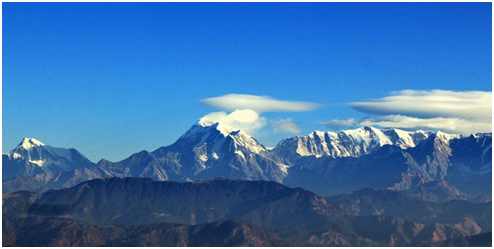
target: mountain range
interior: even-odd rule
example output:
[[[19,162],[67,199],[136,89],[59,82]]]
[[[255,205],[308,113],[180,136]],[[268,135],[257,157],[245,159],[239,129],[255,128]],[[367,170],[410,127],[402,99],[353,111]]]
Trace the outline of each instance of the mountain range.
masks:
[[[404,191],[424,200],[436,201],[463,200],[490,200],[492,195],[492,133],[474,134],[467,136],[446,134],[442,132],[420,131],[410,132],[397,129],[382,130],[372,127],[365,127],[338,132],[314,132],[306,136],[300,136],[284,139],[274,148],[269,150],[253,137],[239,130],[235,130],[220,123],[213,123],[202,120],[193,126],[173,144],[159,148],[152,152],[144,151],[138,152],[119,162],[111,162],[103,159],[96,163],[90,161],[75,149],[54,148],[33,138],[26,138],[12,151],[2,155],[3,169],[3,192],[14,192],[20,190],[42,192],[51,189],[67,188],[91,179],[110,177],[145,177],[161,181],[174,181],[187,182],[218,177],[245,180],[267,180],[282,183],[291,187],[301,187],[324,196],[341,194],[366,188],[397,190]]]
[[[144,178],[108,178],[88,181],[70,188],[48,191],[41,194],[23,191],[3,195],[3,246],[30,246],[195,246],[243,245],[258,246],[399,246],[448,241],[491,232],[491,202],[476,204],[464,201],[452,201],[440,204],[414,199],[400,192],[392,191],[367,190],[327,199],[300,188],[290,188],[272,181],[250,181],[221,178],[191,182],[157,181]],[[431,207],[423,216],[416,217],[412,213],[402,219],[401,212],[405,212],[407,207]],[[370,207],[381,211],[376,214]],[[484,238],[482,245],[488,245]]]
[[[370,126],[338,132],[314,132],[308,135],[283,139],[274,149],[268,149],[252,136],[224,125],[201,120],[170,145],[151,151],[141,151],[114,163],[104,159],[94,164],[75,149],[56,148],[32,138],[24,138],[16,148],[2,155],[3,170],[3,222],[3,246],[378,246],[491,245],[492,227],[492,137],[490,133],[466,136],[427,131],[408,132],[396,129],[382,130]]]

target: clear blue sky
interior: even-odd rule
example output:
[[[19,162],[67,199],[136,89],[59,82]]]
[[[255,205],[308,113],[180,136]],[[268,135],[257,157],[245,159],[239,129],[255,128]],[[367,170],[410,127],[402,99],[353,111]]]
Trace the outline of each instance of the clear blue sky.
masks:
[[[314,130],[327,129],[318,122],[364,115],[346,106],[348,102],[385,97],[389,92],[405,89],[427,90],[431,89],[492,91],[492,45],[491,3],[287,3],[178,3],[3,3],[3,49],[2,152],[9,152],[25,137],[34,137],[52,146],[76,148],[93,161],[103,158],[118,161],[142,149],[151,150],[172,143],[201,117],[214,110],[199,103],[201,99],[234,93],[270,96],[277,99],[316,102],[325,106],[317,110],[297,113],[285,112],[262,114],[271,119],[293,118],[305,135]],[[274,146],[280,136],[263,138],[268,146]]]

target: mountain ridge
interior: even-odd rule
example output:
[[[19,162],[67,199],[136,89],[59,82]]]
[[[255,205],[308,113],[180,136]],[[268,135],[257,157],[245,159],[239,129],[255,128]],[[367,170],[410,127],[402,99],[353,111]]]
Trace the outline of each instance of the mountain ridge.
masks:
[[[207,232],[198,237],[205,239],[216,237],[214,233],[220,233],[225,238],[214,243],[219,244],[223,241],[236,241],[238,231],[245,235],[240,241],[253,241],[263,238],[268,246],[270,241],[281,242],[288,240],[296,242],[300,245],[326,246],[400,246],[412,243],[426,243],[461,238],[488,231],[484,226],[481,231],[477,224],[485,224],[489,217],[480,213],[490,210],[490,204],[475,204],[459,201],[439,205],[441,208],[453,214],[454,219],[441,218],[423,223],[407,220],[400,217],[392,217],[385,214],[356,216],[309,191],[298,188],[290,188],[272,181],[251,181],[220,178],[190,182],[154,181],[150,179],[122,177],[91,180],[73,187],[60,190],[51,190],[41,194],[26,192],[19,192],[3,195],[4,233],[4,239],[13,244],[48,243],[50,236],[37,235],[32,233],[43,227],[42,235],[47,231],[59,231],[51,242],[70,244],[77,241],[77,234],[86,233],[96,241],[101,241],[100,229],[106,227],[122,229],[125,236],[115,236],[118,240],[110,245],[143,245],[159,238],[167,239],[176,238],[178,230],[172,229],[172,233],[167,232],[172,227],[184,227],[197,229],[214,228],[225,222],[230,225],[211,233]],[[29,240],[20,240],[23,229],[27,229]],[[396,205],[409,204],[396,199]],[[128,227],[132,230],[131,236],[125,235]],[[136,226],[143,230],[138,233],[134,233]],[[164,241],[151,245],[167,245]],[[186,233],[178,237],[187,239]],[[379,235],[371,231],[380,231]],[[472,212],[477,215],[469,217]],[[162,229],[163,233],[155,232]]]
[[[465,194],[472,198],[483,195],[488,197],[493,194],[482,186],[491,184],[488,173],[492,171],[492,134],[453,135],[440,132],[421,131],[409,132],[397,129],[382,130],[372,127],[365,127],[338,132],[314,132],[306,136],[299,136],[282,140],[274,149],[269,150],[254,138],[239,130],[232,129],[220,123],[208,122],[201,120],[170,145],[161,147],[153,151],[140,151],[118,162],[113,162],[103,159],[94,164],[81,155],[86,161],[67,168],[60,167],[47,170],[31,161],[40,157],[20,156],[38,147],[49,152],[52,147],[36,140],[24,139],[17,148],[3,156],[3,184],[5,191],[11,192],[19,189],[41,191],[51,188],[69,187],[81,182],[95,178],[116,176],[125,177],[148,177],[156,180],[191,181],[219,177],[250,180],[270,180],[314,191],[321,195],[336,194],[356,190],[366,187],[385,189],[408,190],[416,189],[424,199],[431,198],[440,201],[448,199],[466,199]],[[363,177],[360,181],[352,180],[361,178],[363,172],[373,177]],[[439,185],[427,184],[435,181],[444,183]],[[28,149],[22,150],[18,148],[23,143]],[[72,149],[59,149],[66,153]],[[52,155],[46,152],[37,154]],[[332,184],[340,182],[338,186]],[[11,155],[20,155],[15,158]]]

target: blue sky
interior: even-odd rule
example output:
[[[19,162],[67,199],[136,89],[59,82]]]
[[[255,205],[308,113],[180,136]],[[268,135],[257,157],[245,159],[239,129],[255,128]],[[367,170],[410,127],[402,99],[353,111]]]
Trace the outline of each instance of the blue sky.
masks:
[[[403,114],[398,111],[385,113],[354,107],[350,103],[386,98],[391,95],[409,96],[405,89],[420,91],[442,89],[441,95],[460,99],[476,97],[464,91],[478,91],[488,99],[492,90],[492,44],[491,3],[287,3],[144,3],[3,3],[2,151],[9,152],[25,137],[34,137],[52,146],[76,148],[94,162],[102,158],[118,161],[140,150],[152,150],[172,143],[191,126],[208,113],[222,111],[200,103],[203,99],[233,94],[267,96],[279,100],[312,102],[321,105],[315,110],[299,112],[274,111],[259,113],[265,121],[264,129],[256,131],[256,137],[268,146],[274,146],[281,138],[295,135],[288,130],[273,132],[272,125],[281,120],[288,121],[299,129],[301,135],[316,130],[337,129],[327,121],[359,120],[356,125],[382,118],[374,115]],[[463,118],[463,114],[444,116],[440,112],[434,118]],[[426,96],[436,96],[437,92],[425,92]],[[417,114],[412,118],[425,118]]]

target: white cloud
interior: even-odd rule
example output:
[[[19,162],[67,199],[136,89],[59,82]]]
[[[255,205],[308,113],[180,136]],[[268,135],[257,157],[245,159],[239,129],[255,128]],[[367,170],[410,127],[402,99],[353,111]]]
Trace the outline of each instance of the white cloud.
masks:
[[[445,132],[467,134],[492,131],[492,92],[482,91],[468,91],[460,92],[441,90],[422,91],[410,90],[405,90],[397,92],[392,92],[390,96],[385,97],[368,101],[350,103],[350,106],[359,111],[364,113],[377,115],[378,116],[362,118],[354,123],[359,126],[378,126],[386,128],[398,128],[411,130],[418,129],[440,130]],[[341,128],[352,125],[352,119],[340,120],[335,119],[327,122],[322,122],[322,124],[335,128],[339,126]]]
[[[309,102],[289,101],[276,100],[270,97],[253,95],[239,94],[229,94],[218,97],[209,98],[201,100],[201,103],[206,106],[225,111],[231,111],[247,109],[255,111],[258,113],[267,112],[298,112],[314,110],[321,106],[318,104]]]
[[[338,119],[334,119],[329,121],[324,122],[320,122],[320,124],[324,125],[331,129],[335,130],[339,130],[345,127],[351,127],[357,125],[357,124],[354,118],[347,118],[349,119],[342,120]]]
[[[256,130],[263,128],[267,124],[267,120],[265,117],[261,117],[258,113],[252,110],[236,110],[229,114],[225,112],[213,112],[208,114],[201,118],[200,122],[207,122],[214,123],[218,122],[223,125],[231,128],[234,130],[241,130],[249,134],[254,134]]]
[[[297,135],[301,133],[301,131],[297,124],[292,121],[294,120],[290,119],[279,119],[281,120],[273,121],[271,123],[272,128],[273,126],[273,130],[274,134],[283,133],[288,133],[292,134]]]
[[[397,115],[387,115],[385,116],[366,118],[362,119],[359,123],[360,126],[378,126],[388,128],[399,128],[407,130],[415,130],[419,129],[426,130],[438,130],[450,133],[459,133],[467,135],[480,132],[492,132],[492,123],[488,121],[469,120],[458,118],[444,118],[440,117],[432,118],[419,118]]]
[[[353,108],[364,113],[382,115],[402,115],[421,118],[449,117],[466,119],[483,120],[491,119],[492,115],[492,92],[480,91],[468,91],[460,92],[441,90],[422,91],[410,90],[402,90],[404,91],[394,92],[389,96],[382,98],[364,102],[355,102],[350,104]]]

